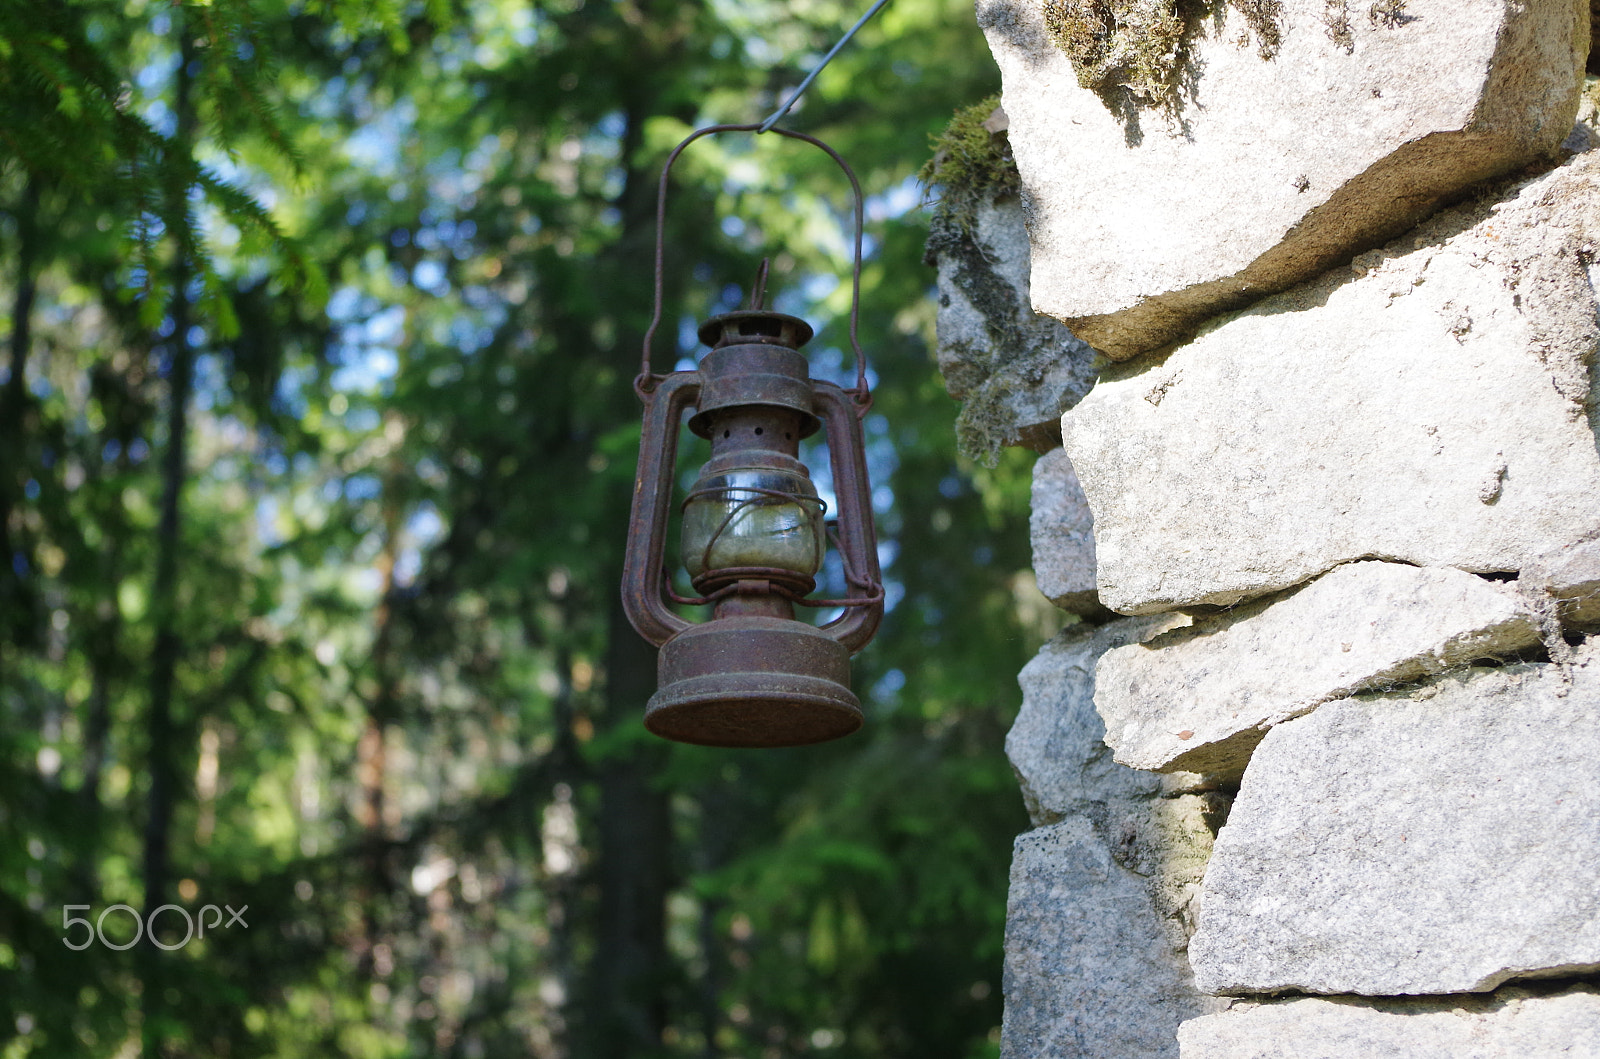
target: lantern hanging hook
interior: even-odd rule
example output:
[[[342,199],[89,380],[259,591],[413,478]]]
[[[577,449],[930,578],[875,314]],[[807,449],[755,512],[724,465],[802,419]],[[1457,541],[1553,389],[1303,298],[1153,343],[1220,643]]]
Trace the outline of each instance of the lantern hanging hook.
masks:
[[[863,239],[864,201],[860,183],[855,173],[838,152],[818,138],[792,130],[774,127],[767,129],[756,123],[707,126],[694,131],[674,148],[663,167],[658,186],[654,254],[654,298],[652,319],[643,339],[639,374],[634,387],[643,395],[652,391],[658,381],[651,368],[653,340],[663,315],[664,257],[664,226],[668,181],[672,167],[685,149],[696,140],[705,136],[728,132],[771,132],[812,145],[829,155],[847,177],[852,190],[854,230],[853,245],[852,292],[849,330],[850,343],[856,359],[856,386],[850,392],[856,404],[858,416],[864,416],[871,404],[866,361],[859,339],[859,318]],[[765,268],[760,278],[765,279]]]

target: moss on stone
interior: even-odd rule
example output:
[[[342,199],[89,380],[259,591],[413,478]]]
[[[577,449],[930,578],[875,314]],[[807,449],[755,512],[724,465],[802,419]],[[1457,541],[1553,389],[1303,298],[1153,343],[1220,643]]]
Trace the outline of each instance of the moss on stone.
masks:
[[[1322,20],[1330,40],[1348,54],[1354,50],[1354,38],[1349,12],[1349,0],[1325,0]]]
[[[1020,190],[1020,178],[1005,132],[991,130],[991,119],[1000,109],[1000,97],[995,95],[955,113],[944,131],[933,139],[933,156],[921,169],[917,178],[926,187],[940,189],[935,209],[935,224],[947,227],[952,225],[963,234],[971,234],[978,204],[1016,193]]]
[[[1080,86],[1104,94],[1128,93],[1138,104],[1169,108],[1174,107],[1189,40],[1209,13],[1219,16],[1223,0],[1045,0],[1043,14],[1049,37],[1071,60]],[[1240,13],[1255,36],[1258,54],[1266,61],[1275,57],[1282,42],[1282,0],[1224,0]]]
[[[1413,19],[1405,13],[1406,0],[1376,0],[1370,7],[1368,13],[1370,21],[1375,25],[1379,25],[1389,28],[1396,28]]]
[[[1178,0],[1044,0],[1044,20],[1051,39],[1071,60],[1080,86],[1097,92],[1123,87],[1146,102],[1159,105],[1170,103],[1174,92],[1185,23],[1178,10]]]
[[[1282,30],[1281,26],[1282,8],[1280,0],[1230,0],[1231,5],[1239,11],[1256,36],[1258,55],[1265,61],[1275,57],[1282,43]]]
[[[977,236],[976,213],[985,196],[977,191],[959,205],[959,215],[949,207],[949,185],[932,222],[926,253],[927,264],[934,265],[942,258],[951,262],[954,282],[984,321],[991,348],[986,350],[952,346],[948,356],[941,356],[941,369],[950,394],[964,403],[955,425],[958,451],[965,457],[985,466],[994,466],[1003,447],[1014,442],[1015,425],[1007,414],[1002,387],[994,385],[993,349],[1012,350],[1024,348],[1027,342],[1015,325],[1020,312],[1015,291],[994,272],[989,255]]]

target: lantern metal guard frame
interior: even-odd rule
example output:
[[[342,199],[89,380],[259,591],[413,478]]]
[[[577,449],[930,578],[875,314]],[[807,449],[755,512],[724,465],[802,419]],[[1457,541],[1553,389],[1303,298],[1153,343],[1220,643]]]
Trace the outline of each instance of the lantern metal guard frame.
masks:
[[[657,198],[653,318],[645,336],[635,389],[644,405],[642,436],[622,587],[625,612],[640,635],[659,648],[657,691],[646,706],[645,726],[657,735],[681,742],[724,747],[777,747],[813,744],[850,734],[863,724],[859,701],[850,689],[849,658],[871,640],[882,620],[884,593],[878,559],[861,423],[871,405],[865,357],[858,338],[863,211],[860,183],[840,154],[814,136],[759,124],[730,124],[697,129],[673,150],[662,169]],[[848,178],[854,197],[854,246],[850,340],[856,359],[856,386],[850,390],[812,377],[800,349],[813,333],[804,321],[764,308],[765,262],[757,278],[749,309],[715,316],[698,329],[710,350],[694,371],[653,372],[651,346],[663,313],[664,223],[671,166],[691,143],[710,134],[767,131],[810,144],[827,153]],[[827,526],[851,590],[845,599],[809,599],[815,585],[810,574],[771,566],[711,566],[712,545],[741,510],[764,502],[797,504],[815,510],[823,501],[793,490],[731,486],[714,475],[719,468],[755,463],[810,482],[798,455],[798,439],[824,427],[840,519]],[[712,440],[712,456],[686,506],[709,492],[724,492],[733,509],[713,532],[693,584],[700,596],[687,598],[673,591],[664,559],[680,424],[690,410],[690,431]],[[842,608],[841,615],[820,627],[794,618],[794,606]],[[673,604],[713,605],[711,620],[692,623],[671,609]]]

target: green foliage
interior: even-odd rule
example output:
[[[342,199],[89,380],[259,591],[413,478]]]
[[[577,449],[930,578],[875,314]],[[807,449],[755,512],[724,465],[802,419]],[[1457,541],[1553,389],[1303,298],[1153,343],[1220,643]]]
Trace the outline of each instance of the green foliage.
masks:
[[[933,317],[911,169],[946,114],[997,87],[965,0],[899,0],[828,70],[793,118],[848,157],[871,197],[862,327],[878,398],[867,427],[894,610],[855,670],[870,726],[840,744],[757,755],[660,744],[638,724],[654,663],[617,615],[616,584],[639,431],[631,377],[648,312],[655,179],[667,150],[698,123],[759,118],[854,16],[854,4],[584,3],[85,2],[0,10],[0,307],[10,342],[0,361],[0,1024],[17,1028],[8,1055],[285,1056],[794,1054],[958,1056],[993,1054],[1008,847],[1025,822],[1000,746],[1015,705],[1014,673],[1054,626],[1027,573],[1025,460],[974,470],[954,452],[953,416],[928,353]],[[669,201],[667,307],[657,366],[695,354],[682,325],[735,304],[761,256],[772,256],[774,296],[820,326],[810,350],[817,375],[844,376],[844,185],[825,156],[772,136],[700,142],[682,160]],[[152,829],[169,847],[168,902],[247,906],[248,929],[219,930],[172,951],[63,946],[63,905],[143,907]],[[152,724],[162,644],[175,644],[169,725]],[[174,777],[170,819],[152,811],[156,774]],[[186,410],[185,459],[174,464],[176,409]]]
[[[186,141],[190,130],[161,131],[134,108],[132,85],[113,64],[111,49],[96,42],[125,32],[117,4],[88,3],[0,6],[0,164],[20,167],[35,179],[103,202],[129,222],[138,251],[130,261],[149,327],[158,323],[170,293],[163,282],[156,233],[165,230],[202,276],[205,305],[227,338],[236,326],[205,243],[188,189],[196,189],[227,221],[249,233],[251,250],[272,255],[278,276],[314,304],[326,296],[325,280],[316,266],[257,201],[196,160]],[[181,28],[192,20],[205,61],[198,61],[207,129],[226,150],[248,135],[265,138],[291,160],[295,157],[271,99],[272,65],[254,58],[263,51],[251,5],[245,0],[197,5],[198,19],[176,7],[173,17]]]

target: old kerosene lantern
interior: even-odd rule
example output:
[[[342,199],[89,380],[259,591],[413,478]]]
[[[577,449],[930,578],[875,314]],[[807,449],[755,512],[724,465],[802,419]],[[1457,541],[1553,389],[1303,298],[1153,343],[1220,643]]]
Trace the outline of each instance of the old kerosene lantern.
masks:
[[[840,156],[816,138],[784,129],[769,130],[813,145],[831,155],[849,179],[855,194],[855,275],[850,332],[857,359],[857,385],[849,390],[811,377],[801,348],[813,334],[805,321],[764,308],[765,264],[757,278],[749,309],[714,316],[698,329],[709,349],[696,370],[652,373],[649,348],[662,312],[662,229],[668,173],[678,156],[692,141],[710,133],[761,130],[759,125],[725,125],[698,130],[677,146],[664,167],[658,194],[655,312],[635,386],[644,404],[643,430],[623,583],[624,606],[636,631],[659,648],[658,689],[646,707],[645,727],[664,738],[710,746],[767,747],[807,745],[850,734],[863,723],[859,701],[849,688],[849,657],[870,641],[882,617],[883,598],[860,423],[870,404],[864,361],[857,338],[862,209],[860,185]],[[685,412],[691,432],[711,442],[711,454],[682,503],[681,557],[698,597],[686,598],[673,591],[665,561],[678,435]],[[824,427],[839,512],[831,523],[798,451],[799,441]],[[851,593],[844,599],[810,599],[830,535],[834,540]],[[844,608],[837,619],[817,627],[795,617],[795,606]],[[673,611],[671,603],[711,606],[711,619],[694,624]]]

